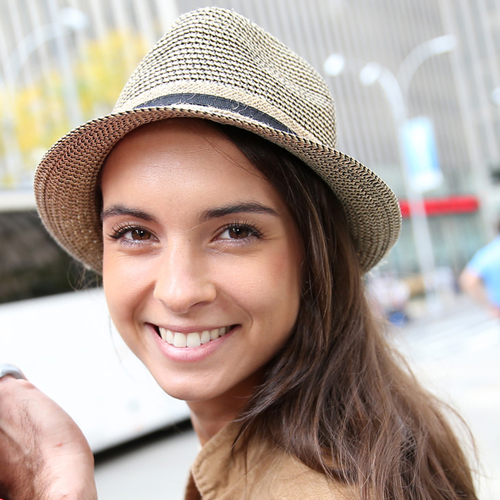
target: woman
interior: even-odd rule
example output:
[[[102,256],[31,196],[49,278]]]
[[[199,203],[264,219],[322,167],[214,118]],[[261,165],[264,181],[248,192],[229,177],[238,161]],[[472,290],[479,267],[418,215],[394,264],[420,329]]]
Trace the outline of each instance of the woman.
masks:
[[[469,466],[437,403],[398,362],[366,304],[362,275],[378,263],[396,241],[400,226],[399,205],[389,188],[367,168],[335,149],[334,106],[325,83],[308,64],[260,28],[233,12],[211,7],[182,16],[167,35],[146,56],[126,86],[113,113],[83,125],[60,140],[44,157],[37,172],[35,187],[40,214],[49,231],[68,252],[89,267],[101,273],[111,316],[121,335],[166,392],[189,403],[193,424],[203,447],[194,465],[186,493],[186,499],[441,499],[476,498]],[[13,499],[96,498],[90,450],[73,422],[26,381],[4,377],[0,384],[0,405],[12,409],[0,418],[5,437],[1,449],[19,450],[8,459],[3,452],[3,485]],[[22,407],[24,422],[24,433],[16,417]]]

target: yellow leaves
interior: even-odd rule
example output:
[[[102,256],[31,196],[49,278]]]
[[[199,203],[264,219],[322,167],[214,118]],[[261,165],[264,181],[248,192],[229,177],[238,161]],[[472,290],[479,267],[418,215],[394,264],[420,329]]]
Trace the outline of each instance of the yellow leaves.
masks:
[[[82,59],[76,71],[79,87],[80,101],[84,115],[88,118],[110,112],[116,101],[122,88],[135,67],[147,50],[146,44],[140,36],[117,31],[109,33],[105,40],[89,43]]]
[[[35,168],[41,151],[48,149],[55,141],[70,130],[65,83],[56,60],[50,68],[40,68],[39,77],[29,85],[24,87],[15,86],[8,88],[0,84],[0,125],[2,129],[2,139],[0,143],[0,165],[12,164],[0,178],[0,188],[14,187]],[[84,121],[110,112],[129,76],[148,48],[144,39],[138,34],[119,31],[108,32],[107,37],[97,40],[89,40],[78,51],[71,69],[73,75],[78,97],[78,106]],[[13,169],[12,158],[18,158]]]

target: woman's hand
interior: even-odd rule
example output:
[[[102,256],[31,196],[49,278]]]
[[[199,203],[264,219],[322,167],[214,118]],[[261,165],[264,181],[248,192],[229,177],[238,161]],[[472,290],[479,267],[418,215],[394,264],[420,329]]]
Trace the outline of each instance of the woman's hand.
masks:
[[[93,455],[87,442],[81,431],[69,415],[28,381],[6,376],[0,379],[0,498],[14,500],[96,500],[97,496],[94,478],[94,466]]]

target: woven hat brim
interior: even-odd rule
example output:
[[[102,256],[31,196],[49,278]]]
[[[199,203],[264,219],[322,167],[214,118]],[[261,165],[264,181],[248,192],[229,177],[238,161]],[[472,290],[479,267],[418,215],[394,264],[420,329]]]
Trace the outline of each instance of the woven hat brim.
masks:
[[[99,173],[108,154],[115,144],[128,133],[139,126],[162,119],[186,117],[205,119],[246,129],[282,147],[301,159],[322,177],[331,188],[342,204],[363,271],[368,271],[384,257],[397,240],[401,225],[401,216],[398,202],[392,191],[376,174],[354,159],[334,149],[290,133],[281,131],[227,111],[173,105],[169,107],[143,108],[112,114],[87,122],[60,139],[46,154],[40,163],[35,175],[35,195],[40,215],[47,229],[63,248],[84,265],[100,273],[102,269],[102,233],[97,185]]]

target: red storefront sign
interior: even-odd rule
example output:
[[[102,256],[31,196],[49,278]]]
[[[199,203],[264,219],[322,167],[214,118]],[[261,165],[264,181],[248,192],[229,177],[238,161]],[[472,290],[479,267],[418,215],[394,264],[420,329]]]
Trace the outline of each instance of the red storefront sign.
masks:
[[[458,195],[441,198],[427,198],[424,200],[425,212],[427,216],[435,216],[450,215],[476,212],[479,208],[479,201],[476,196],[468,195]],[[400,204],[402,215],[405,218],[409,217],[410,213],[410,203],[406,200],[400,200]]]

